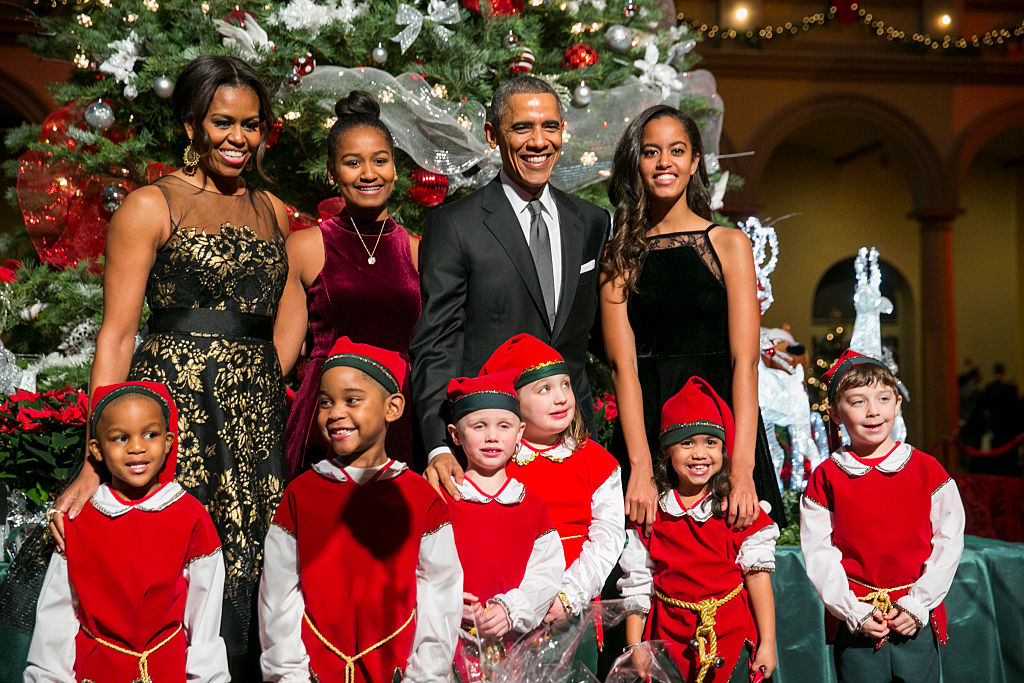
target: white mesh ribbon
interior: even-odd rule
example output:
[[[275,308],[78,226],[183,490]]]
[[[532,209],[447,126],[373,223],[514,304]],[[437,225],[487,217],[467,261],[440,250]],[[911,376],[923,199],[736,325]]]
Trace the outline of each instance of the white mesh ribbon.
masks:
[[[426,16],[417,9],[404,3],[399,4],[396,16],[396,24],[405,27],[390,40],[399,43],[403,55],[419,35],[425,19],[432,22],[434,31],[441,42],[447,43],[454,32],[442,25],[460,22],[459,6],[457,2],[446,3],[440,0],[430,0]]]
[[[449,194],[462,186],[481,187],[492,179],[501,168],[500,153],[486,142],[484,131],[486,112],[484,105],[472,100],[456,103],[434,95],[429,83],[419,74],[405,73],[396,77],[384,71],[369,67],[319,66],[315,72],[303,78],[300,89],[315,91],[324,95],[319,104],[332,113],[334,102],[355,89],[366,90],[376,97],[381,107],[381,118],[393,133],[395,144],[424,169],[449,176]],[[561,155],[552,175],[552,184],[571,193],[609,176],[615,147],[629,121],[646,108],[661,102],[661,93],[631,77],[623,84],[606,91],[594,91],[589,107],[568,109],[565,118],[565,133]]]
[[[680,73],[679,78],[682,83],[682,87],[678,95],[679,99],[686,98],[695,98],[701,100],[709,107],[713,108],[717,111],[712,114],[702,115],[696,118],[700,130],[705,156],[717,160],[719,152],[719,144],[723,125],[724,109],[724,102],[718,93],[715,79],[711,72],[704,69],[698,69]]]
[[[391,131],[397,146],[408,154],[421,168],[450,177],[449,193],[464,185],[481,186],[496,175],[501,166],[498,150],[491,150],[484,137],[485,108],[475,100],[458,103],[434,96],[427,81],[419,74],[405,73],[396,77],[382,70],[368,67],[349,68],[323,65],[302,80],[300,89],[316,91],[324,95],[319,104],[332,113],[335,101],[357,89],[365,90],[375,96],[381,106],[381,118]],[[470,177],[463,177],[463,173],[475,167],[479,170]]]
[[[607,178],[610,174],[615,149],[628,123],[645,109],[663,101],[659,89],[644,84],[634,77],[629,77],[623,84],[604,91],[594,90],[590,104],[584,108],[569,108],[565,113],[565,125],[562,152],[553,172],[551,182],[560,189],[572,192]]]

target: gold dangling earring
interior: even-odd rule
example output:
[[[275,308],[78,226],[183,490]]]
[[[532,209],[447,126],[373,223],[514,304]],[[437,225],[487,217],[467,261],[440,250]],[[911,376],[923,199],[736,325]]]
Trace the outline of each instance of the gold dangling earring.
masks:
[[[192,142],[190,142],[184,151],[183,157],[184,165],[183,171],[188,175],[192,175],[194,174],[199,163],[200,157],[193,147]]]

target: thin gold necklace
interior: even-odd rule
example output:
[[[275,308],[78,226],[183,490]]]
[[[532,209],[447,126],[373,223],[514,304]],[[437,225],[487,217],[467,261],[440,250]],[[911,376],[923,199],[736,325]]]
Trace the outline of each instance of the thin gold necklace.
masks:
[[[383,232],[387,219],[386,217],[382,222],[380,230],[372,252],[368,247],[357,227],[354,218],[350,216],[350,221],[359,238],[362,245],[368,256],[367,263],[371,265],[375,264],[376,260],[374,255],[377,248],[382,237]]]

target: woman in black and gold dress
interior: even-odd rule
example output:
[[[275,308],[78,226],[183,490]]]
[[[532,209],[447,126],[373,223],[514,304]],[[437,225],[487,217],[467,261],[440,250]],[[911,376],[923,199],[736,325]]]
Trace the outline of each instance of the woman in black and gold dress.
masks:
[[[190,63],[177,80],[172,104],[189,138],[184,168],[130,194],[111,220],[107,237],[104,279],[104,314],[90,380],[93,387],[131,380],[165,382],[179,410],[179,450],[176,480],[207,506],[220,534],[227,573],[222,628],[235,681],[259,680],[255,594],[262,566],[262,544],[283,490],[283,435],[287,411],[280,367],[272,341],[273,321],[288,271],[284,245],[288,219],[283,204],[272,195],[249,188],[240,175],[254,158],[259,170],[268,124],[273,119],[269,97],[255,72],[246,63],[232,57],[203,56]],[[79,475],[57,501],[51,527],[59,538],[64,515],[75,516],[99,485],[99,476],[89,459]],[[145,298],[151,310],[147,335],[136,350],[135,342]],[[33,572],[25,567],[11,575],[24,578]]]
[[[671,106],[659,105],[645,110],[631,122],[617,147],[608,195],[615,207],[615,235],[610,239],[602,265],[601,312],[604,337],[617,395],[619,423],[612,450],[631,470],[625,496],[628,515],[635,521],[652,524],[658,497],[652,478],[652,453],[657,453],[661,406],[693,375],[704,377],[729,404],[735,414],[736,434],[731,463],[728,521],[742,530],[758,515],[758,499],[771,503],[773,519],[784,527],[784,513],[758,407],[757,382],[760,318],[751,245],[742,231],[713,225],[700,133],[694,121]]]

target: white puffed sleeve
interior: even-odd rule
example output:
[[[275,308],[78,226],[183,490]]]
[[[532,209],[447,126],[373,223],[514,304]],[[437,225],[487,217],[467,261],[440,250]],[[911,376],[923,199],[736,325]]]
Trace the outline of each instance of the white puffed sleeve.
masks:
[[[80,627],[75,610],[76,599],[69,580],[66,557],[55,551],[51,557],[37,604],[36,624],[31,641],[28,656],[28,665],[24,673],[24,683],[75,683],[75,639]]]
[[[230,680],[225,643],[220,635],[225,570],[221,551],[219,547],[214,553],[193,559],[185,568],[185,579],[188,586],[184,611],[183,626],[188,638],[188,646],[186,652],[186,680],[216,683],[225,683]]]
[[[743,540],[737,554],[736,563],[745,574],[753,570],[764,571],[775,571],[775,552],[776,542],[780,535],[778,524],[773,523],[752,534]],[[760,504],[765,515],[771,512],[771,506],[763,500]]]
[[[458,629],[461,623],[463,582],[463,574],[455,543],[452,525],[446,522],[439,529],[424,536],[420,545],[417,573],[417,610],[413,643],[404,679],[408,683],[431,683],[450,680]]]
[[[654,563],[637,530],[632,528],[626,531],[626,544],[618,563],[623,572],[623,576],[618,580],[616,585],[625,601],[625,605],[628,612],[648,614],[651,606],[651,598],[654,592],[653,577]]]
[[[930,612],[942,602],[950,587],[962,554],[964,545],[965,515],[963,505],[955,482],[950,478],[932,494],[930,515],[932,551],[924,564],[923,572],[906,595],[897,600],[895,604],[912,615],[920,628],[927,624]]]
[[[804,495],[801,499],[800,514],[801,548],[808,577],[827,610],[839,619],[845,622],[851,633],[855,632],[874,610],[870,604],[858,601],[856,596],[849,587],[848,577],[841,563],[842,555],[832,542],[833,524],[831,511]]]
[[[557,532],[552,529],[536,537],[525,571],[523,579],[518,588],[494,596],[487,601],[499,603],[505,610],[512,630],[522,633],[529,631],[539,626],[561,588],[563,574],[565,566],[563,547]]]
[[[625,542],[625,521],[622,486],[620,472],[617,467],[603,484],[594,491],[591,502],[591,523],[579,557],[565,572],[562,584],[563,603],[567,601],[569,610],[574,614],[579,614],[583,607],[600,593],[607,578],[623,550]]]
[[[284,683],[309,683],[309,659],[302,640],[302,622],[305,609],[300,583],[297,542],[293,536],[277,524],[272,524],[266,538],[264,554],[264,568],[260,583],[258,608],[259,614],[260,644],[263,650],[260,660],[264,681]]]

